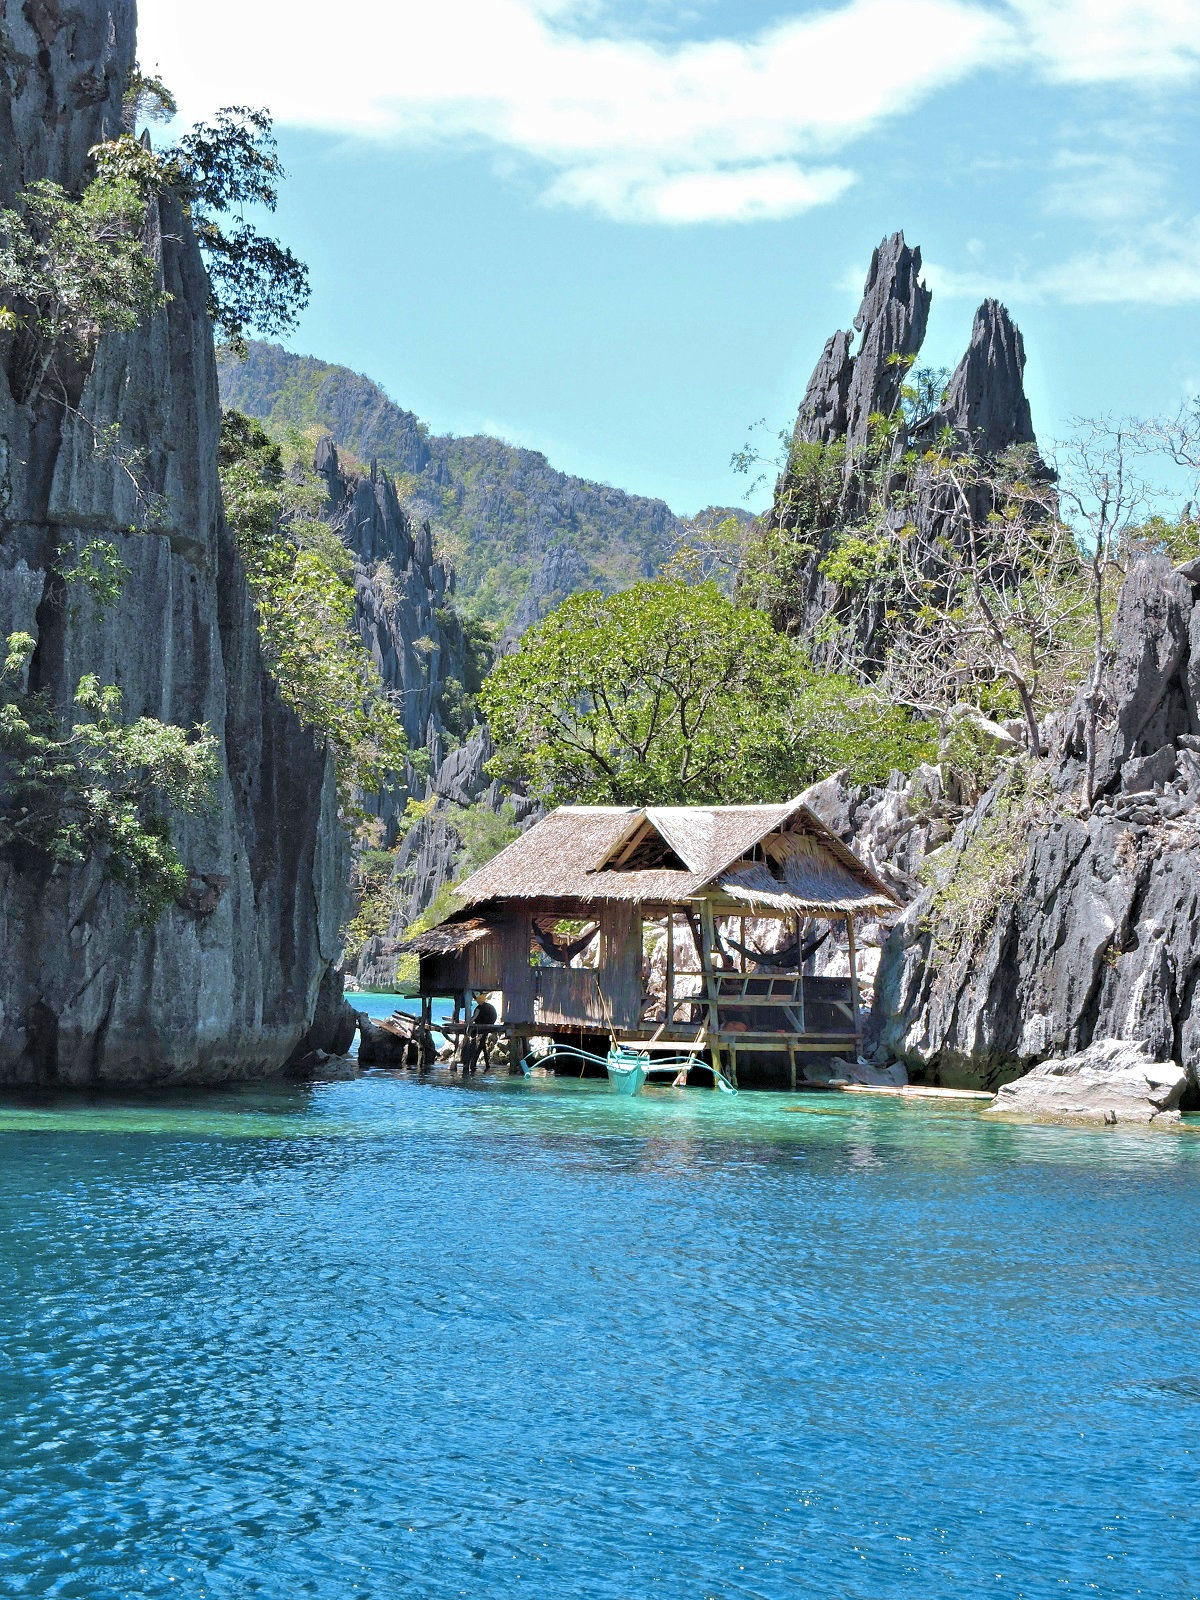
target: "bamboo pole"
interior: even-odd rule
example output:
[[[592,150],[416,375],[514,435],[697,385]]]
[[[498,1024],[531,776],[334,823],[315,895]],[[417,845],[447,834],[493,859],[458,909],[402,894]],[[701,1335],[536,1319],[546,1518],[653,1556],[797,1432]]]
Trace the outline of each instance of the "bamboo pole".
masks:
[[[670,1025],[674,1024],[675,964],[674,939],[674,910],[669,908],[667,919],[666,976],[666,991],[665,1022]]]
[[[857,954],[853,914],[847,914],[846,919],[848,942],[852,1009],[854,1028],[856,1058],[861,1052],[862,1038],[860,998],[857,969]]]
[[[702,951],[701,958],[707,993],[709,1014],[709,1042],[713,1066],[716,1072],[722,1072],[722,1049],[720,1041],[720,1025],[716,979],[713,966],[716,940],[714,919],[710,902],[706,899],[701,902]],[[713,1088],[717,1089],[717,1080],[714,1075]]]

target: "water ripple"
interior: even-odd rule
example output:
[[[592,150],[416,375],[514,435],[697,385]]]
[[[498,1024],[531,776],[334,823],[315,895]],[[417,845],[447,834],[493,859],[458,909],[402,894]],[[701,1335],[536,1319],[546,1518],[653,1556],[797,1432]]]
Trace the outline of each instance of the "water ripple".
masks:
[[[595,1084],[472,1084],[379,1075],[356,1083],[234,1090],[208,1097],[20,1100],[0,1105],[0,1595],[116,1600],[183,1594],[215,1600],[526,1594],[620,1600],[643,1595],[864,1600],[1006,1600],[1083,1591],[1113,1600],[1198,1594],[1195,1378],[1200,1271],[1190,1247],[1200,1216],[1200,1142],[1184,1136],[995,1125],[962,1108],[666,1092],[628,1103]]]

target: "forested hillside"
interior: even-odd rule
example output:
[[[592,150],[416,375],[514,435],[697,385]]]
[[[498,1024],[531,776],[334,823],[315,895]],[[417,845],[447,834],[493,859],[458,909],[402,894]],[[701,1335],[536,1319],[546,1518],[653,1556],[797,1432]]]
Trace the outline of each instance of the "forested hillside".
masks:
[[[412,413],[395,404],[374,382],[346,368],[290,353],[271,343],[253,342],[243,360],[225,351],[219,365],[223,403],[257,417],[275,433],[291,428],[326,431],[365,464],[375,460],[394,476],[401,500],[414,523],[430,522],[438,549],[455,567],[460,604],[501,628],[524,629],[569,593],[594,586],[610,592],[655,574],[669,558],[685,526],[665,503],[558,472],[540,453],[485,436],[436,436]]]

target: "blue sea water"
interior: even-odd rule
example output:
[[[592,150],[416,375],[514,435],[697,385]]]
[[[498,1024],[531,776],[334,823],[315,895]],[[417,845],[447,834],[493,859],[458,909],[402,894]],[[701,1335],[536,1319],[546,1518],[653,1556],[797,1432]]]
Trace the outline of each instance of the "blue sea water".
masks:
[[[628,1101],[600,1081],[472,1080],[380,1074],[354,1081],[159,1096],[6,1098],[0,1108],[0,1595],[110,1600],[165,1596],[340,1600],[346,1596],[816,1597],[846,1600],[1009,1600],[1019,1596],[1192,1597],[1200,1590],[1200,1131],[1087,1131],[992,1123],[970,1105],[661,1090]]]

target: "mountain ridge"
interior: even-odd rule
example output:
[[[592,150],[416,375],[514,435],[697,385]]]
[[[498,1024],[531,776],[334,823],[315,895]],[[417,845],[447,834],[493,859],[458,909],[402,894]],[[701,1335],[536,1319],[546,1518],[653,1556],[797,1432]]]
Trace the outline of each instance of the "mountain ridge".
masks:
[[[254,416],[272,430],[322,428],[365,464],[376,461],[393,475],[404,510],[415,524],[429,521],[440,551],[456,570],[459,604],[511,634],[523,631],[569,594],[593,586],[609,592],[659,572],[685,533],[686,523],[664,501],[558,471],[542,452],[483,434],[435,435],[417,415],[398,404],[372,378],[317,357],[296,355],[275,344],[253,341],[242,358],[227,349],[219,353],[218,368],[223,403]],[[747,521],[751,514],[741,508],[709,508]]]

